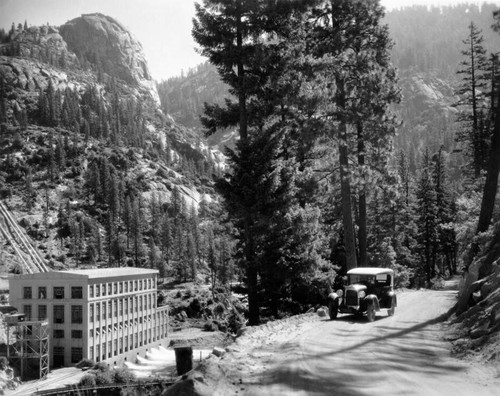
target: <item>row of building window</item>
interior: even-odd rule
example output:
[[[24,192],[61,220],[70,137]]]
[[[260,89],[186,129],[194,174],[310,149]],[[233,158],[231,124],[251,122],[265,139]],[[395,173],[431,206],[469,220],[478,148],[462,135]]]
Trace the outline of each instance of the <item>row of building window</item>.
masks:
[[[162,332],[159,325],[153,332],[151,328],[138,333],[127,336],[121,337],[112,341],[103,342],[102,344],[97,344],[95,347],[91,346],[89,350],[89,358],[98,362],[112,357],[134,349],[155,341],[157,341],[167,335],[166,329]],[[95,354],[93,353],[95,348]]]
[[[65,338],[65,334],[64,329],[54,329],[53,334],[53,338],[63,339]],[[71,330],[71,338],[74,339],[82,339],[83,337],[83,331],[81,330]]]
[[[83,323],[83,307],[80,305],[71,305],[71,324],[79,324]],[[53,305],[53,322],[57,324],[65,323],[65,305]],[[47,305],[38,305],[38,320],[43,320],[47,319]],[[26,320],[32,320],[33,316],[32,309],[32,305],[23,305],[23,312],[26,316]]]
[[[135,325],[146,323],[151,323],[154,318],[154,315],[146,315],[148,316],[141,317],[134,320],[130,320],[125,323],[122,322],[118,324],[110,324],[106,327],[107,326],[102,326],[102,327],[89,330],[89,337],[92,338],[96,335],[103,335],[107,332],[112,332],[113,330],[117,331],[117,325],[119,325],[121,329],[123,324],[125,328]],[[160,319],[160,314],[156,314],[159,321]]]
[[[89,321],[92,322],[97,320],[121,316],[124,314],[142,311],[148,309],[152,309],[156,308],[156,301],[153,294],[150,294],[146,296],[138,296],[127,298],[116,299],[108,302],[95,302],[95,316],[94,313],[94,303],[89,304]]]
[[[65,286],[54,286],[53,289],[53,299],[65,299]],[[71,299],[83,299],[83,290],[82,286],[71,286]],[[38,299],[48,299],[47,291],[47,287],[43,286],[38,286]],[[33,297],[32,291],[32,287],[23,287],[23,299],[32,299]]]
[[[115,294],[129,293],[130,292],[154,289],[156,287],[155,282],[155,278],[149,278],[147,279],[143,279],[127,281],[105,283],[93,285],[89,285],[89,294],[91,298]]]

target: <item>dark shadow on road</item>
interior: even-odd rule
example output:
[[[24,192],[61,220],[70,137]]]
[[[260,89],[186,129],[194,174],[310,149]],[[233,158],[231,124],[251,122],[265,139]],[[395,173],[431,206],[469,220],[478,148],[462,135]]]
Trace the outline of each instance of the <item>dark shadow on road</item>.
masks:
[[[335,321],[321,321],[321,337],[343,337],[348,345],[332,350],[327,341],[322,345],[321,340],[295,340],[283,346],[283,351],[289,355],[288,361],[278,367],[268,371],[264,376],[259,378],[259,385],[276,385],[313,394],[348,396],[370,395],[370,389],[379,381],[389,381],[388,372],[405,377],[410,372],[437,378],[446,372],[455,373],[465,370],[465,366],[456,364],[447,359],[447,350],[436,338],[436,329],[432,327],[446,318],[445,314],[424,322],[408,326],[408,322],[400,322],[401,327],[382,324],[385,317],[376,317],[381,326],[375,325],[373,328],[377,335],[360,342],[348,343],[357,335],[362,336],[364,329],[359,327],[351,329],[330,327],[327,322],[335,323]],[[336,321],[352,324],[361,322],[349,315],[340,317]],[[320,353],[307,353],[315,348],[325,350]],[[314,344],[314,348],[307,346],[308,342]]]

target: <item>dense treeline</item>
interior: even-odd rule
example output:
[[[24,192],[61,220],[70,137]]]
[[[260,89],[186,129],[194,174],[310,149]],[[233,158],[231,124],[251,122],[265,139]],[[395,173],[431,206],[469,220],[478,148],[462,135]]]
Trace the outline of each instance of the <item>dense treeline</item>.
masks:
[[[437,7],[417,6],[405,7],[389,11],[384,20],[389,26],[391,36],[395,43],[391,53],[392,60],[403,75],[409,72],[434,72],[440,77],[448,78],[456,73],[458,65],[462,61],[461,52],[463,48],[462,40],[466,38],[469,24],[473,21],[479,29],[483,31],[485,36],[486,49],[490,52],[499,50],[495,44],[498,38],[491,29],[493,12],[497,9],[497,5],[485,3],[481,6],[465,3],[456,5]]]
[[[230,127],[236,127],[240,137],[235,149],[227,151],[232,171],[218,184],[227,210],[238,231],[237,259],[249,289],[249,321],[257,324],[262,308],[269,308],[274,316],[290,302],[302,300],[301,290],[322,279],[332,279],[333,270],[341,275],[348,269],[361,265],[389,266],[397,269],[399,284],[432,285],[440,277],[460,270],[459,260],[474,232],[470,213],[464,217],[467,205],[479,207],[479,191],[483,181],[480,171],[468,192],[456,189],[456,173],[450,176],[450,146],[424,144],[412,163],[404,149],[395,154],[391,149],[397,122],[390,110],[399,98],[395,70],[390,61],[391,42],[378,1],[357,1],[243,4],[220,0],[212,0],[196,6],[197,16],[194,22],[193,35],[203,53],[216,68],[222,81],[230,87],[231,97],[217,103],[206,104],[201,121],[207,134]],[[441,64],[424,61],[416,69],[440,71]],[[497,75],[493,73],[490,83],[483,86],[484,93],[495,92]],[[458,49],[455,58],[467,66],[467,47]],[[471,111],[469,101],[462,100],[458,105],[462,114]],[[417,8],[418,13],[431,13],[436,18],[436,9]],[[498,110],[493,99],[489,108],[490,118]],[[408,61],[403,56],[395,54],[401,64]],[[464,99],[470,88],[457,93]],[[450,10],[463,14],[464,7]],[[467,46],[467,23],[463,40]],[[415,43],[416,52],[407,56],[420,56]],[[462,84],[468,85],[467,72]],[[490,131],[484,139],[492,140]]]
[[[24,209],[30,213],[43,211],[43,223],[30,231],[35,238],[47,241],[54,232],[60,241],[60,254],[47,256],[53,265],[78,266],[98,265],[115,266],[125,265],[158,268],[161,274],[180,281],[197,280],[209,273],[214,284],[227,284],[233,277],[232,255],[233,243],[228,231],[231,227],[217,204],[206,200],[206,195],[213,192],[213,176],[221,172],[208,151],[201,152],[182,136],[185,132],[167,120],[146,100],[138,100],[136,95],[128,94],[124,83],[100,71],[98,64],[93,66],[95,78],[86,75],[86,85],[57,89],[52,80],[32,94],[25,95],[0,78],[0,121],[1,127],[0,196],[11,201],[17,194],[23,197]],[[141,162],[156,170],[154,177],[163,180],[169,191],[167,195],[152,191],[145,172],[136,171]],[[37,32],[48,33],[49,27],[20,27],[2,39],[11,43],[22,41],[25,34],[30,41]],[[202,200],[195,206],[184,199],[196,186]],[[29,49],[29,43],[24,43],[22,49]],[[52,49],[57,52],[60,48],[56,46]],[[53,221],[55,211],[57,220]]]
[[[467,27],[471,21],[484,33],[485,47],[490,53],[497,50],[495,45],[497,38],[490,28],[492,21],[492,12],[496,9],[495,5],[486,3],[480,6],[464,3],[457,5],[440,7],[412,6],[388,11],[383,20],[389,27],[390,35],[394,42],[391,52],[391,58],[401,75],[418,72],[431,72],[448,79],[455,74],[462,60],[461,53],[463,46],[462,42],[467,36]],[[213,66],[206,62],[177,77],[173,77],[159,83],[158,87],[163,109],[181,123],[190,127],[200,127],[199,118],[204,102],[223,103],[223,97],[227,95],[227,88],[221,84]]]

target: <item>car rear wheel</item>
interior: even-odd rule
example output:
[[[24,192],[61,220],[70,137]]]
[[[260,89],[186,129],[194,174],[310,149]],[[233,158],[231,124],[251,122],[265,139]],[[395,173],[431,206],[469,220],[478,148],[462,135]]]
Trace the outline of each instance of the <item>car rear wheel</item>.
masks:
[[[375,308],[373,304],[369,304],[367,308],[366,314],[368,323],[369,322],[373,322],[375,319],[376,315]]]
[[[330,300],[328,304],[329,314],[330,319],[333,320],[337,318],[338,310],[338,301],[332,300]]]
[[[388,316],[393,316],[395,312],[395,308],[396,304],[395,299],[393,296],[391,303],[391,307],[392,308],[388,309]]]

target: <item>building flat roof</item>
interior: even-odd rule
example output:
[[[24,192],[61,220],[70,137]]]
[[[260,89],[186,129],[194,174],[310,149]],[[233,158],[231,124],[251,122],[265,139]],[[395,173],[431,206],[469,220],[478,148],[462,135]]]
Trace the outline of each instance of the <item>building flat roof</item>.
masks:
[[[393,270],[388,268],[366,267],[360,267],[349,270],[347,273],[349,275],[353,274],[360,275],[371,275],[386,274],[388,273],[393,274]]]
[[[69,279],[73,278],[81,278],[81,277],[90,279],[103,278],[132,277],[142,275],[151,275],[160,273],[155,269],[151,269],[131,267],[114,267],[110,268],[84,269],[45,272],[41,273],[25,274],[13,276],[10,280],[21,279],[58,279],[65,278]]]
[[[110,268],[88,269],[75,270],[57,271],[58,272],[70,274],[83,275],[92,278],[112,277],[137,275],[158,273],[158,270],[141,268],[131,267],[114,267]]]

